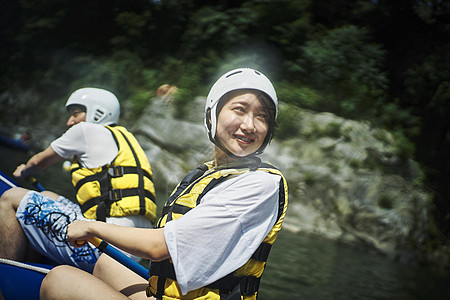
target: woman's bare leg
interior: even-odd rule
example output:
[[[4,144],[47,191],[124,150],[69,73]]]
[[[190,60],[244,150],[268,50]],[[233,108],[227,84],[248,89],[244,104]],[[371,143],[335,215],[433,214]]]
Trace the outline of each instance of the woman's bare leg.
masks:
[[[147,297],[145,292],[148,282],[140,276],[130,270],[107,255],[106,254],[102,254],[96,264],[94,270],[93,274],[100,279],[109,285],[114,289],[119,291],[131,299],[137,300],[138,299],[154,299]]]
[[[58,266],[51,270],[43,280],[40,291],[40,299],[94,299],[107,299],[111,300],[120,299],[128,299],[128,298],[99,279],[88,273],[76,268],[69,266]]]

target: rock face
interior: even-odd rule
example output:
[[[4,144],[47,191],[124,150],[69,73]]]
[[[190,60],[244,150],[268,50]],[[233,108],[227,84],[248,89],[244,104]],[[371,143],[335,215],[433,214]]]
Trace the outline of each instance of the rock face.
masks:
[[[365,246],[391,256],[404,257],[414,249],[419,249],[423,246],[429,231],[431,202],[427,194],[420,185],[420,169],[414,161],[402,159],[396,152],[395,141],[390,133],[380,129],[373,128],[367,123],[344,119],[329,113],[318,113],[301,110],[295,118],[295,125],[299,130],[296,136],[282,141],[274,140],[262,156],[280,169],[288,180],[290,199],[290,204],[284,225],[285,229],[318,235],[348,243]],[[153,167],[159,200],[162,204],[175,186],[190,169],[205,161],[213,158],[213,147],[207,138],[203,123],[204,98],[199,97],[192,102],[190,112],[185,120],[174,120],[173,115],[174,105],[156,98],[152,100],[143,115],[131,129],[135,134],[146,152]]]

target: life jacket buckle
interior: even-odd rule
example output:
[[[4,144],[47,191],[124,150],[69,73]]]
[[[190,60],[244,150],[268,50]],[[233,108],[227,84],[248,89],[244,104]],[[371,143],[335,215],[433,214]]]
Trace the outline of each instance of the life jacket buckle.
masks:
[[[117,201],[121,200],[123,196],[122,191],[121,189],[114,189],[109,191],[109,200],[113,201]]]
[[[122,177],[124,174],[124,170],[123,166],[113,166],[108,169],[108,174],[112,177],[116,178],[117,177]]]

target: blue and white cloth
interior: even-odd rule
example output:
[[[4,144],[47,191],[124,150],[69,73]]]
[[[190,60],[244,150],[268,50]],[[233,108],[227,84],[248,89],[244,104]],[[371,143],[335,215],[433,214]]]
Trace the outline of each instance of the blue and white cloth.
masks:
[[[22,200],[16,212],[16,217],[20,224],[33,249],[60,264],[68,264],[92,273],[95,264],[101,253],[96,248],[89,244],[79,248],[72,247],[66,238],[67,229],[68,225],[76,220],[88,220],[83,216],[79,206],[68,199],[62,196],[55,200],[35,191],[29,191]]]

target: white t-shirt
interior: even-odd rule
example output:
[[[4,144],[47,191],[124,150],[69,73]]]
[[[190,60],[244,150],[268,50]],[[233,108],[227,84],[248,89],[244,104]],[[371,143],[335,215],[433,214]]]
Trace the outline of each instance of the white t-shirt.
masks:
[[[172,259],[178,283],[183,294],[211,283],[225,276],[245,264],[261,243],[276,222],[278,206],[280,176],[261,171],[245,173],[225,181],[212,189],[203,197],[200,204],[180,218],[167,223],[164,228],[164,235],[169,252]]]
[[[68,129],[62,136],[51,143],[52,149],[60,156],[67,159],[71,159],[76,154],[81,165],[86,168],[96,168],[111,162],[118,155],[118,149],[111,132],[102,125],[89,123],[85,122],[81,122]]]

